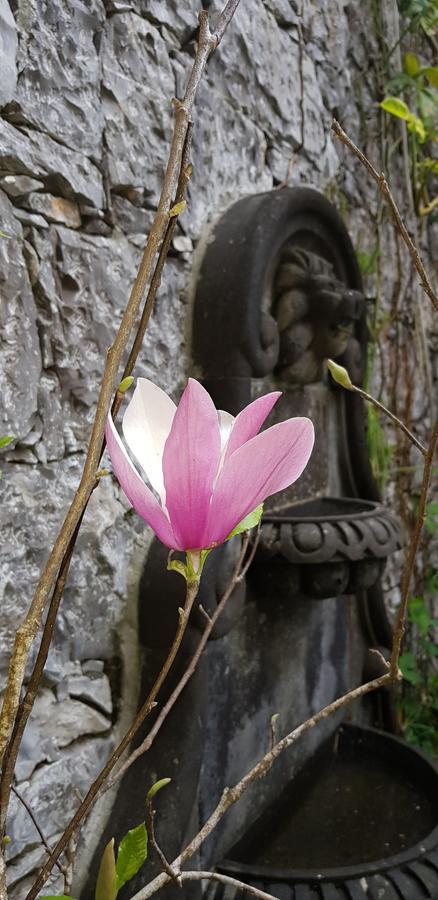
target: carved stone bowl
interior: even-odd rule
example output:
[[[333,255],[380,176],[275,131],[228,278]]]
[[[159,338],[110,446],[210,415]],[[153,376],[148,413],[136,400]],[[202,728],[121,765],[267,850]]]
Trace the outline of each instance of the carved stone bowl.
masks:
[[[436,900],[438,896],[438,767],[419,751],[391,735],[374,729],[344,725],[301,771],[278,800],[262,814],[219,867],[220,871],[268,893],[281,900]],[[210,900],[238,900],[242,892],[212,884],[206,896]]]
[[[257,584],[282,596],[300,593],[319,599],[370,588],[380,577],[387,557],[401,546],[400,527],[395,517],[381,504],[361,499],[324,497],[314,499],[264,515],[255,568]]]

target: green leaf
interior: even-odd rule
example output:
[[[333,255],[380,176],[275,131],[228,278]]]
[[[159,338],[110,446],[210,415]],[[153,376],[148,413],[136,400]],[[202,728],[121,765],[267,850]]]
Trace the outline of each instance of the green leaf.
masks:
[[[408,651],[399,657],[399,666],[403,676],[407,681],[414,685],[421,683],[422,679],[420,672],[418,670],[415,655],[410,651]]]
[[[426,76],[429,82],[433,87],[438,88],[438,67],[434,67],[425,67],[422,71]]]
[[[263,511],[263,503],[245,517],[232,531],[228,536],[227,540],[234,536],[243,532],[251,529],[257,526],[261,518]]]
[[[39,897],[39,900],[73,900],[73,898],[69,895],[43,895]]]
[[[11,442],[15,440],[15,435],[5,435],[7,436],[0,437],[0,449],[2,449],[9,445]]]
[[[171,782],[171,778],[167,777],[159,780],[152,785],[147,794],[147,799],[149,800],[153,798],[162,788],[166,786]]]
[[[409,620],[417,625],[419,631],[422,636],[426,635],[431,625],[431,617],[422,597],[411,598],[409,602]]]
[[[118,880],[116,871],[116,867],[114,851],[114,839],[111,839],[104,850],[101,861],[95,889],[95,900],[116,900],[118,889]]]
[[[414,115],[415,114],[410,114],[407,121],[407,126],[409,131],[417,135],[419,139],[420,143],[425,142],[427,135],[425,126],[422,120]]]
[[[413,77],[420,72],[420,64],[417,56],[409,51],[404,54],[404,70],[408,75]]]
[[[120,843],[117,856],[116,871],[118,889],[134,877],[146,860],[148,855],[148,836],[144,821],[136,827],[128,831]]]
[[[380,104],[380,107],[390,114],[407,121],[413,115],[405,102],[397,97],[390,96],[385,98]]]

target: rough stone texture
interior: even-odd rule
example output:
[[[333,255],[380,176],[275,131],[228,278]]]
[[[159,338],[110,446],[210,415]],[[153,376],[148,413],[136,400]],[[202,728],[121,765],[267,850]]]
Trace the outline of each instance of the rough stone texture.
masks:
[[[5,674],[11,636],[24,610],[59,524],[78,483],[106,349],[111,342],[133,280],[159,191],[172,123],[172,97],[181,96],[193,53],[193,38],[199,4],[173,0],[67,0],[61,4],[42,0],[0,0],[0,230],[8,236],[0,239],[0,367],[0,430],[15,435],[15,441],[2,455],[0,490],[1,674]],[[187,211],[181,217],[137,372],[153,379],[177,396],[189,368],[189,294],[194,248],[212,220],[241,195],[269,189],[285,181],[319,187],[342,209],[358,249],[372,251],[380,227],[381,297],[392,297],[396,252],[391,226],[380,222],[376,190],[354,161],[335,145],[328,131],[335,113],[376,162],[380,157],[377,75],[379,48],[373,23],[373,1],[253,0],[242,4],[209,67],[199,94],[193,138],[193,171]],[[25,741],[19,764],[20,790],[43,822],[50,842],[59,834],[76,805],[75,787],[83,794],[119,728],[120,675],[125,669],[120,637],[127,616],[128,580],[133,552],[145,546],[144,529],[110,478],[103,478],[85,518],[45,674],[44,690]],[[21,900],[42,857],[35,831],[24,809],[14,800],[9,824],[12,898]],[[255,715],[239,725],[250,736],[269,726]],[[238,774],[238,743],[228,749],[227,765],[230,778]],[[314,630],[321,666],[329,653],[330,635],[321,638]],[[383,4],[387,42],[393,42],[392,4]],[[427,421],[419,385],[414,398],[419,420]],[[56,739],[55,717],[62,710],[64,747]],[[325,687],[318,683],[309,704],[323,702]],[[125,702],[134,703],[136,684],[125,685]],[[394,175],[397,197],[402,201],[404,186]],[[208,781],[204,785],[203,806],[210,804]],[[221,3],[206,3],[213,18]],[[31,736],[45,732],[37,750]],[[297,681],[303,653],[297,653]],[[53,201],[65,212],[53,214]]]
[[[0,5],[0,107],[8,103],[14,96],[17,84],[17,76],[16,61],[18,46],[18,38],[16,25],[9,4],[6,0],[1,0]]]

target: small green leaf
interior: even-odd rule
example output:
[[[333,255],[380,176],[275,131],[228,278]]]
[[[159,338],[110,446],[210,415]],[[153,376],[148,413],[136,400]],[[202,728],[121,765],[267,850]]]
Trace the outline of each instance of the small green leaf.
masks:
[[[388,96],[380,103],[380,107],[390,114],[395,116],[404,120],[408,120],[412,114],[407,105],[404,101],[396,97]]]
[[[404,54],[404,70],[408,75],[413,77],[420,72],[420,64],[418,59],[416,55],[409,51]]]
[[[327,361],[328,368],[333,379],[336,383],[348,390],[354,390],[354,386],[351,381],[349,374],[346,368],[337,364],[333,360],[329,359]]]
[[[135,380],[133,376],[127,376],[127,377],[123,379],[120,383],[118,387],[118,392],[123,394],[124,393],[130,388],[134,381]]]
[[[407,681],[414,685],[421,683],[422,677],[418,670],[415,656],[412,652],[408,651],[399,657],[399,666],[403,676]]]
[[[170,209],[168,214],[170,219],[171,218],[177,216],[182,213],[185,209],[187,204],[185,200],[183,200],[176,204]]]
[[[258,525],[262,515],[263,511],[263,502],[255,509],[244,518],[231,532],[228,536],[227,540],[234,536],[246,531],[250,530]]]
[[[0,230],[0,237],[8,239],[12,237],[12,236],[7,234]]]
[[[0,449],[2,449],[9,445],[11,442],[15,440],[15,435],[5,435],[7,436],[0,437]]]
[[[147,799],[150,800],[164,787],[168,785],[171,781],[171,778],[167,777],[168,778],[163,778],[154,783],[149,790],[147,794]]]
[[[407,121],[407,125],[408,129],[411,133],[416,134],[419,139],[420,143],[424,143],[427,137],[425,125],[421,119],[412,114],[410,114]]]
[[[173,560],[169,559],[167,563],[167,570],[171,571],[175,571],[182,575],[188,581],[188,574],[187,567],[183,561],[179,560]]]
[[[95,889],[95,900],[116,900],[118,889],[118,883],[114,851],[114,839],[111,839],[104,850],[101,861]]]
[[[409,602],[409,620],[417,625],[419,631],[422,636],[425,636],[431,626],[431,617],[422,597],[411,598]]]
[[[436,88],[438,87],[438,67],[434,67],[425,67],[422,71],[426,76],[432,86]]]
[[[118,889],[134,877],[148,857],[148,836],[144,821],[136,827],[128,831],[120,843],[117,856],[116,871]]]

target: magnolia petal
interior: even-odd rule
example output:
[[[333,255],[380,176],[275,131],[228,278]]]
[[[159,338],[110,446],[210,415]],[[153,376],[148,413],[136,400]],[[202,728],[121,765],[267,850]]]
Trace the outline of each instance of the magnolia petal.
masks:
[[[309,459],[314,444],[314,430],[312,422],[306,418],[293,418],[275,425],[248,441],[228,457],[218,478],[213,495],[206,537],[210,546],[213,542],[220,543],[226,538],[239,522],[268,497],[292,484],[301,474]]]
[[[278,399],[282,393],[276,391],[268,394],[255,400],[243,409],[236,418],[228,442],[225,455],[225,460],[241,446],[256,435]]]
[[[155,532],[160,540],[167,546],[173,549],[184,549],[176,540],[170,523],[159,503],[142,479],[131,462],[113,422],[112,417],[108,416],[105,431],[107,449],[112,462],[115,474],[126,496],[136,511]]]
[[[166,505],[175,535],[179,543],[186,549],[201,549],[206,547],[204,534],[212,493],[220,458],[220,434],[217,411],[207,391],[194,378],[189,380],[177,409],[169,436],[165,445],[163,457],[163,469],[166,494]]]
[[[164,391],[147,379],[139,378],[132,398],[125,412],[122,423],[123,433],[127,444],[149,479],[150,483],[160,496],[163,507],[166,503],[162,467],[162,459],[165,443],[170,431],[176,410],[176,405]]]

